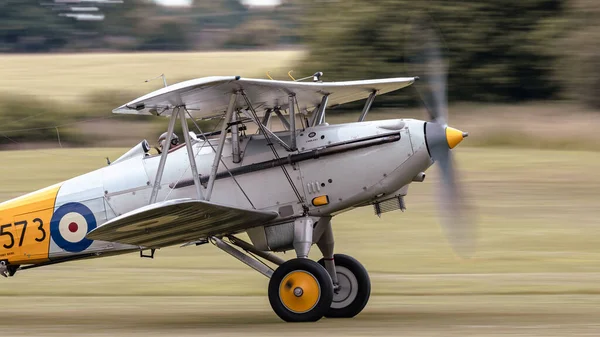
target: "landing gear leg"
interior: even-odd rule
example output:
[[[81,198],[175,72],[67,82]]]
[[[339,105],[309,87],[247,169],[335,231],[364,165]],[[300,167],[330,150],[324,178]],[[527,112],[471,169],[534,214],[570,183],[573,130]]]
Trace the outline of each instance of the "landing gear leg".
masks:
[[[314,221],[308,217],[296,219],[294,225],[294,235],[293,246],[298,258],[307,258],[313,243],[313,227]]]
[[[317,242],[317,245],[321,252],[323,256],[323,263],[321,263],[327,270],[331,278],[334,285],[334,291],[339,287],[335,263],[334,260],[334,247],[335,243],[332,229],[331,224],[331,217],[324,217],[319,220],[318,225],[322,231],[321,235]]]
[[[334,291],[333,300],[331,306],[324,316],[330,318],[350,318],[355,316],[363,310],[369,300],[371,288],[370,279],[366,270],[357,260],[349,256],[342,254],[333,254],[334,248],[334,239],[330,219],[325,223],[319,223],[319,226],[325,226],[323,233],[317,242],[317,244],[323,255],[323,259],[319,260],[319,264],[325,267],[332,279],[334,284]],[[322,218],[321,221],[326,219]]]
[[[304,322],[317,321],[323,317],[330,308],[333,296],[333,285],[330,277],[324,267],[307,258],[312,244],[313,226],[313,220],[309,217],[296,219],[294,226],[294,235],[293,246],[298,257],[283,263],[275,270],[270,280],[268,290],[269,301],[275,313],[283,320],[289,322]]]
[[[8,277],[8,269],[5,261],[0,261],[0,275],[4,277]]]

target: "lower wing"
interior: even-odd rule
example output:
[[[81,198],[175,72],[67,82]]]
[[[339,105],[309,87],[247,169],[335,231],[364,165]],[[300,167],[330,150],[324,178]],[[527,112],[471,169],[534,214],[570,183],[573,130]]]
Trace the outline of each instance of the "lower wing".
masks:
[[[152,204],[121,215],[107,222],[86,235],[87,239],[106,241],[140,246],[148,248],[159,248],[193,241],[215,235],[234,233],[263,224],[278,217],[277,212],[262,211],[232,207],[199,200],[187,199],[176,199]]]

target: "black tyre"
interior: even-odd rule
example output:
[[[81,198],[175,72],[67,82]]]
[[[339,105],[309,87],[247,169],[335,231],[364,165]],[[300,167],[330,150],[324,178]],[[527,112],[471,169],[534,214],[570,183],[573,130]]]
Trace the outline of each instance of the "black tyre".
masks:
[[[273,274],[270,280],[268,290],[269,301],[275,313],[283,320],[289,322],[311,322],[318,321],[329,309],[331,305],[333,296],[333,285],[330,277],[326,270],[319,264],[311,260],[302,258],[289,260],[278,267]]]
[[[371,287],[370,279],[368,273],[362,264],[355,259],[347,255],[341,254],[335,254],[334,259],[336,267],[336,272],[339,284],[339,288],[334,293],[333,300],[330,309],[326,312],[324,316],[330,318],[350,318],[355,316],[361,312],[365,307],[370,297]],[[324,267],[324,260],[322,259],[318,263]]]

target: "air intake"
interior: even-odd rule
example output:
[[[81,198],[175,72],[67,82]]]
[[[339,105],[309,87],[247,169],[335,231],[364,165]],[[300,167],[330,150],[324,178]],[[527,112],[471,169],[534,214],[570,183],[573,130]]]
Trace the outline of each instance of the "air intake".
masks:
[[[374,210],[376,215],[380,217],[382,213],[390,212],[400,209],[398,210],[404,211],[406,208],[403,196],[398,196],[389,199],[374,203]]]

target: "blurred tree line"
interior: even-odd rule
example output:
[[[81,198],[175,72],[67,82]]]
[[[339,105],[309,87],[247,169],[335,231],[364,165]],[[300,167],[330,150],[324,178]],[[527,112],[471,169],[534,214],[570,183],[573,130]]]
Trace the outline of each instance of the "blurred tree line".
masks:
[[[302,23],[305,28],[302,38],[309,48],[310,56],[303,66],[307,73],[316,70],[324,70],[328,79],[374,78],[390,76],[408,76],[419,75],[405,56],[412,46],[421,43],[411,31],[415,22],[431,21],[442,38],[449,69],[449,97],[454,100],[507,102],[525,100],[552,99],[575,95],[590,104],[600,108],[600,99],[596,92],[600,79],[600,62],[597,57],[600,50],[600,0],[467,0],[455,1],[437,0],[423,1],[353,0],[316,2],[309,0],[296,0],[305,4]]]
[[[137,50],[191,50],[233,48],[266,47],[299,42],[299,33],[295,27],[295,18],[286,15],[287,6],[283,5],[276,8],[250,8],[243,5],[237,0],[226,0],[214,1],[194,0],[191,7],[170,7],[160,6],[149,0],[126,0],[121,4],[98,4],[84,5],[98,7],[100,12],[88,12],[104,14],[104,20],[78,20],[64,15],[71,6],[83,6],[79,4],[57,5],[50,0],[1,0],[0,5],[0,52],[12,52],[16,53],[31,52]]]

